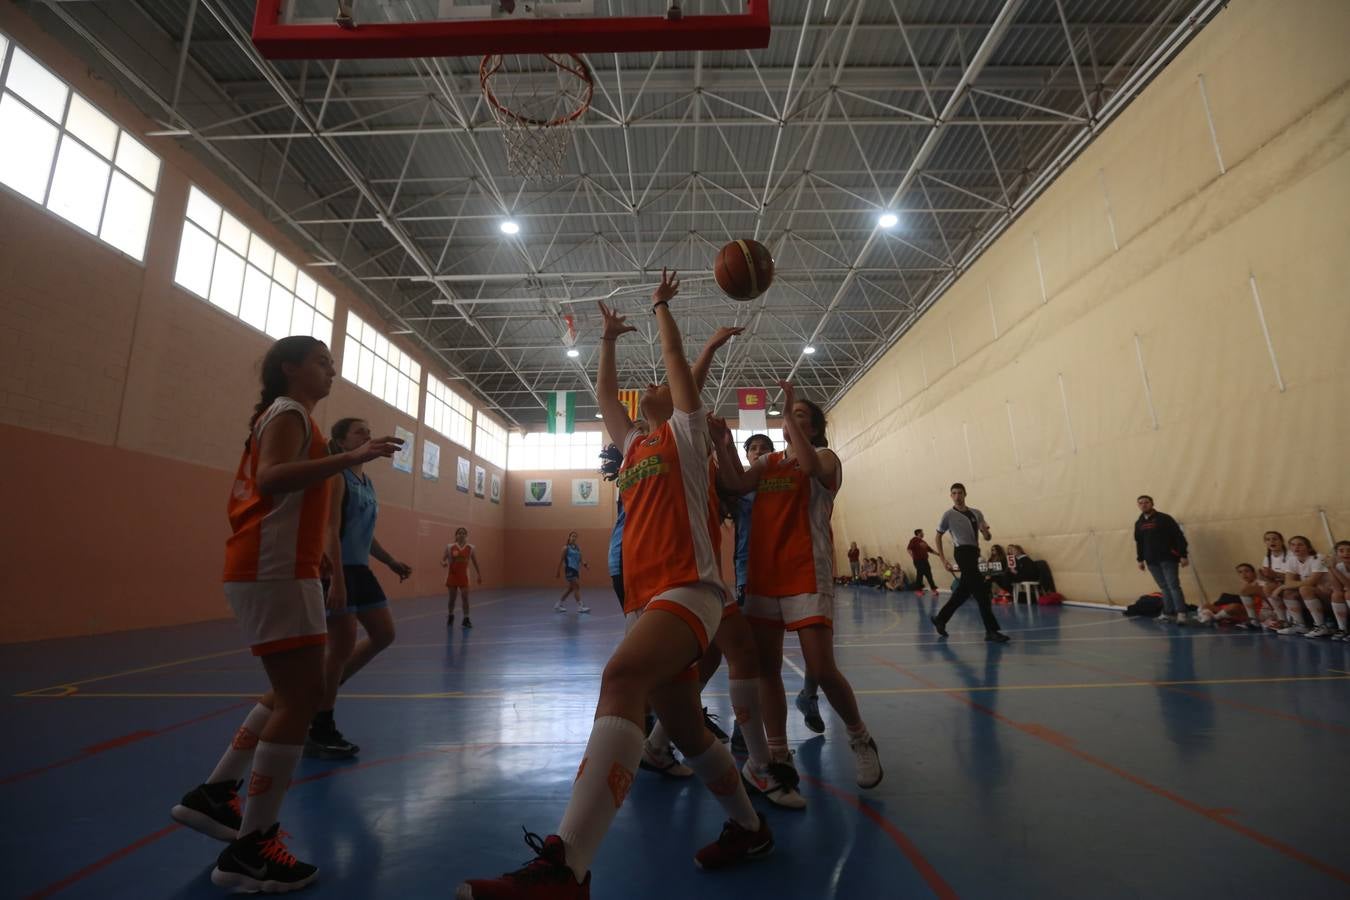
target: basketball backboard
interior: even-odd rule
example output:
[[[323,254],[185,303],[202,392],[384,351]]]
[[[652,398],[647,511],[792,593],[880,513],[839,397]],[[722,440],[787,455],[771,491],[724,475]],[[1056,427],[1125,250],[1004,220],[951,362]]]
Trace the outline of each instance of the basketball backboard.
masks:
[[[768,0],[725,0],[734,11],[727,12],[722,0],[257,0],[252,39],[263,55],[272,58],[383,58],[437,56],[477,56],[507,53],[573,53],[748,49],[766,47],[770,34]]]

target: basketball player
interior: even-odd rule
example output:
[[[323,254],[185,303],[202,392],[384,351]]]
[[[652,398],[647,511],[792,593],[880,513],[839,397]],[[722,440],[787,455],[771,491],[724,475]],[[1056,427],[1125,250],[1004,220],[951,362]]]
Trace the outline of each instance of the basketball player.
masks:
[[[446,586],[449,594],[446,627],[452,627],[454,622],[456,592],[461,597],[464,615],[462,628],[473,628],[470,617],[469,596],[468,567],[472,562],[478,583],[481,587],[482,577],[473,545],[467,543],[468,532],[466,528],[460,527],[455,530],[455,541],[445,547],[441,564],[447,569]]]
[[[328,639],[325,650],[325,694],[306,741],[305,756],[326,759],[347,759],[359,752],[359,747],[346,739],[334,722],[334,710],[338,688],[394,641],[395,627],[382,586],[369,566],[370,556],[379,559],[403,581],[413,573],[410,567],[391,556],[374,537],[378,508],[374,485],[358,463],[335,477],[334,490],[340,504],[340,536],[343,578],[348,599],[344,611],[328,613]],[[371,432],[366,420],[343,417],[330,428],[329,452],[337,454],[356,449],[371,439]],[[367,635],[358,644],[356,625],[359,620]]]
[[[724,486],[740,492],[757,491],[752,510],[746,610],[760,655],[761,699],[772,766],[742,770],[745,779],[760,791],[773,791],[782,800],[789,797],[795,809],[806,806],[795,790],[797,775],[786,740],[786,698],[781,675],[784,631],[796,631],[808,669],[846,726],[856,761],[856,782],[861,788],[874,788],[884,776],[876,746],[861,716],[851,685],[836,664],[833,649],[834,548],[830,521],[835,496],[842,483],[842,464],[828,446],[825,413],[813,402],[796,398],[792,383],[779,382],[784,394],[786,450],[760,457],[748,472],[742,472],[723,421],[713,426]]]
[[[663,272],[652,302],[669,384],[648,386],[640,405],[651,432],[643,435],[634,427],[619,399],[614,344],[617,337],[637,329],[601,303],[604,325],[596,390],[609,436],[621,437],[625,460],[618,482],[626,510],[623,555],[628,632],[605,667],[592,731],[558,832],[543,839],[528,833],[525,839],[538,858],[520,869],[495,879],[471,880],[459,885],[456,900],[585,900],[589,897],[590,865],[605,834],[629,790],[643,750],[643,704],[648,698],[689,764],[730,817],[717,840],[696,853],[695,863],[708,870],[766,856],[773,848],[772,831],[752,807],[729,751],[705,729],[698,696],[696,664],[720,621],[726,600],[718,565],[719,526],[707,452],[707,422],[670,305],[680,286],[676,274]],[[683,832],[671,831],[662,841],[678,841]]]
[[[589,613],[590,609],[582,601],[579,577],[582,566],[589,570],[589,565],[583,559],[581,550],[577,542],[579,534],[573,530],[568,536],[560,558],[558,568],[555,577],[560,577],[566,572],[567,587],[555,605],[555,610],[559,612],[565,611],[565,601],[569,594],[575,594],[578,614]]]
[[[255,656],[259,657],[271,686],[244,720],[206,782],[189,792],[170,813],[176,821],[230,844],[220,854],[211,876],[213,884],[241,891],[291,891],[314,882],[318,869],[295,858],[283,845],[277,818],[323,689],[324,645],[326,641],[325,603],[319,577],[325,551],[335,572],[341,567],[337,504],[333,504],[331,478],[348,467],[397,453],[402,442],[391,436],[370,441],[351,451],[330,456],[322,433],[311,417],[314,406],[329,393],[336,371],[327,346],[310,336],[291,336],[275,342],[263,359],[261,400],[256,405],[227,507],[232,533],[226,542],[225,592]],[[326,600],[329,609],[340,610],[346,606],[345,581],[336,578]],[[247,802],[241,812],[237,790],[251,771]]]

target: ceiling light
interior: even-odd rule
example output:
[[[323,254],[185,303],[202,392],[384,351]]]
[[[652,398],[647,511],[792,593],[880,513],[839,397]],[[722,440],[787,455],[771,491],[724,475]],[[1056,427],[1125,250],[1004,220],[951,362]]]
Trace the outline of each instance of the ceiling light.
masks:
[[[810,355],[816,353],[816,348],[811,345],[806,345],[803,349],[803,353]]]
[[[570,348],[566,351],[566,355],[571,358],[576,358],[580,356],[580,351],[574,348]]]
[[[894,227],[898,222],[898,217],[893,213],[887,212],[882,214],[881,214],[878,220],[880,227],[887,229]]]
[[[518,234],[520,230],[519,224],[513,220],[508,219],[501,222],[499,226],[500,230],[505,234],[510,235]]]
[[[603,419],[603,413],[601,412],[596,412],[595,414],[595,418],[598,419]]]
[[[779,410],[775,409],[771,409],[767,412],[769,416],[779,416],[780,414]]]

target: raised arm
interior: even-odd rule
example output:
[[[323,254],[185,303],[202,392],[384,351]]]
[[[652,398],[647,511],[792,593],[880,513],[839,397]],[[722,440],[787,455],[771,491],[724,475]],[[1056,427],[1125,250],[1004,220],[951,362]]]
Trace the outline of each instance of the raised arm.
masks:
[[[763,471],[761,467],[755,465],[748,471],[744,470],[734,447],[730,430],[723,418],[708,416],[709,431],[717,456],[717,476],[719,485],[726,491],[737,494],[744,494],[756,489]]]
[[[626,324],[626,317],[617,314],[601,301],[598,305],[603,318],[603,328],[600,349],[596,387],[597,399],[607,433],[611,441],[623,449],[623,442],[634,425],[627,415],[627,408],[618,400],[618,382],[615,343],[618,336],[635,331],[637,327]]]
[[[654,291],[652,297],[652,309],[657,319],[661,342],[661,348],[673,405],[677,412],[691,413],[701,408],[701,398],[691,369],[685,357],[682,337],[674,317],[669,308],[669,301],[678,295],[680,284],[677,273],[663,268],[661,282]]]
[[[708,373],[711,367],[716,351],[726,344],[732,337],[744,333],[744,327],[720,327],[708,340],[694,364],[692,370],[697,389],[701,392],[705,386]]]
[[[779,381],[784,397],[784,430],[790,441],[793,449],[793,454],[804,473],[815,478],[828,488],[835,489],[838,483],[839,465],[838,457],[831,451],[813,446],[794,416],[792,410],[795,403],[795,387],[790,381]]]

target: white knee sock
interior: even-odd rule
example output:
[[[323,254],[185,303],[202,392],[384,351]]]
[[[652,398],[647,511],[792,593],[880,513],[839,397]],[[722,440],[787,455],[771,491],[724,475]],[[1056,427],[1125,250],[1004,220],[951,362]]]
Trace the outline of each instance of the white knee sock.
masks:
[[[1304,601],[1306,607],[1313,621],[1314,627],[1322,627],[1325,623],[1325,618],[1320,598],[1312,598]]]
[[[296,745],[259,742],[256,749],[240,831],[241,836],[270,829],[279,819],[279,813],[296,767],[302,755],[303,745]]]
[[[1347,630],[1347,604],[1344,602],[1333,602],[1332,607],[1338,628],[1343,631]]]
[[[596,719],[572,790],[570,799],[557,832],[565,843],[567,863],[579,881],[584,879],[602,840],[631,786],[642,752],[644,736],[639,726],[621,717],[607,716]]]
[[[205,783],[212,784],[225,781],[236,782],[242,781],[248,774],[261,733],[272,711],[259,702],[247,715]]]
[[[1301,599],[1290,599],[1286,598],[1283,602],[1290,622],[1295,625],[1299,625],[1303,624],[1302,607]]]
[[[738,768],[727,747],[715,739],[706,751],[694,757],[686,757],[687,763],[718,800],[730,818],[746,829],[754,831],[760,827],[759,817],[753,807],[742,782]]]
[[[740,727],[740,732],[745,742],[749,757],[754,766],[761,767],[767,764],[770,760],[768,744],[764,729],[760,708],[760,701],[757,677],[746,679],[729,679],[729,690],[734,719]]]
[[[1252,623],[1256,623],[1258,618],[1254,600],[1251,596],[1241,595],[1241,601],[1248,618]]]

